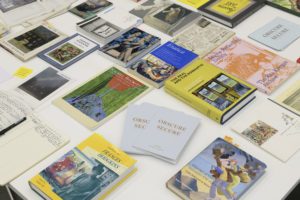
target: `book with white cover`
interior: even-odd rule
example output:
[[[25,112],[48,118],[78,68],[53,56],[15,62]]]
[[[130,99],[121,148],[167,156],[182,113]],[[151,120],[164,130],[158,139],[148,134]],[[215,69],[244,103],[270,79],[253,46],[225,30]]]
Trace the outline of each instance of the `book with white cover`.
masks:
[[[237,121],[232,127],[232,129],[253,143],[282,161],[285,162],[294,154],[299,150],[300,146],[299,142],[300,140],[300,118],[296,115],[289,111],[283,107],[276,104],[268,100],[256,106],[253,110],[248,112]]]

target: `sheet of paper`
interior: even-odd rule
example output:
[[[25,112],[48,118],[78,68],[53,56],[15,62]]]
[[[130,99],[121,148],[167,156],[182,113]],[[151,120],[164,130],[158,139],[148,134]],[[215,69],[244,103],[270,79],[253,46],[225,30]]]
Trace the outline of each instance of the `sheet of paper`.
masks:
[[[11,77],[12,79],[12,75],[11,75],[4,70],[0,68],[0,83],[4,82],[10,79]]]

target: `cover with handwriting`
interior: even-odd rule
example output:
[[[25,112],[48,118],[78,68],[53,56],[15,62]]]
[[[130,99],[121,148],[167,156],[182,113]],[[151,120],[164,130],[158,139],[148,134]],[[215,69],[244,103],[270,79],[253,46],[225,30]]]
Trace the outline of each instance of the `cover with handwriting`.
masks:
[[[289,46],[289,45],[300,37],[300,25],[279,17],[276,17],[276,18],[256,31],[249,35],[250,38],[255,40],[259,42],[276,50],[282,50]]]
[[[264,1],[266,0],[210,0],[205,4],[199,7],[198,9],[200,13],[204,16],[223,24],[231,28],[233,28],[255,12],[259,9],[265,5]]]
[[[218,138],[202,151],[170,179],[166,184],[167,188],[183,199],[186,200],[206,200],[211,199],[226,200],[233,199],[238,200],[251,186],[257,182],[264,173],[266,168],[266,164],[241,149],[226,141],[220,138]]]
[[[188,28],[173,39],[171,41],[176,44],[199,55],[199,57],[203,57],[222,44],[235,34],[234,32],[220,26],[215,23],[209,21],[204,18],[200,18],[197,22],[193,24]]]
[[[262,92],[269,94],[299,69],[300,65],[295,62],[289,60],[269,51],[256,46],[244,40],[237,37],[233,37],[215,50],[206,56],[204,60],[230,73],[251,84],[255,86]]]
[[[33,190],[46,199],[59,200],[73,200],[77,199],[84,200],[97,200],[102,199],[106,196],[122,182],[136,171],[135,164],[136,160],[120,150],[100,135],[95,133],[58,159],[38,174],[29,180],[29,184]]]
[[[169,41],[158,48],[138,61],[128,69],[129,72],[140,78],[146,82],[157,88],[161,87],[168,78],[177,72],[189,63],[199,56],[198,55]]]
[[[300,4],[299,0],[266,0],[266,3],[269,5],[277,8],[290,13],[295,15],[300,16]]]
[[[255,92],[256,88],[220,69],[213,65],[208,63],[201,59],[198,59],[186,67],[178,74],[166,81],[164,89],[168,93],[196,109],[208,117],[221,124],[225,123],[228,120],[236,113],[255,98]]]
[[[272,102],[266,99],[265,101],[251,110],[244,114],[247,114],[240,117],[238,121],[233,124],[232,129],[248,140],[261,148],[274,156],[283,162],[287,162],[289,158],[299,150],[300,148],[299,142],[300,138],[300,120],[298,116],[289,111],[283,107]]]
[[[119,111],[124,108],[131,102],[147,92],[152,88],[150,86],[135,78],[118,68],[118,67],[113,66],[92,78],[71,91],[55,100],[53,103],[84,125],[88,128],[93,129],[99,126],[114,115]]]

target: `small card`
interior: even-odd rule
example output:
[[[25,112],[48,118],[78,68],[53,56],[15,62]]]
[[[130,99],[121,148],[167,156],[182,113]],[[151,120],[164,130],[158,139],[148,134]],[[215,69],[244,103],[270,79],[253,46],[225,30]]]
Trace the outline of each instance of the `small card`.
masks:
[[[32,73],[33,71],[32,69],[24,67],[20,67],[13,75],[22,79],[24,79]]]
[[[0,83],[8,80],[8,79],[12,78],[12,76],[4,70],[3,71],[0,67]]]

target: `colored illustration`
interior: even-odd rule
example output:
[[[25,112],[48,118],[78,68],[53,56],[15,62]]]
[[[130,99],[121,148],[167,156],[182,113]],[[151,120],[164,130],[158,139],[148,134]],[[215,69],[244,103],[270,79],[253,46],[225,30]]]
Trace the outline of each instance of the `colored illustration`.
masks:
[[[120,71],[116,68],[113,67],[98,76],[72,92],[64,97],[62,98],[71,105],[92,119],[98,122],[110,115],[148,89],[148,86],[146,86],[124,73]]]
[[[300,0],[268,0],[268,1],[278,5],[279,6],[295,11],[300,13]]]
[[[66,43],[53,50],[46,55],[50,56],[53,59],[61,64],[64,64],[76,57],[83,53],[85,51],[83,51],[77,47],[69,43]]]
[[[163,10],[155,15],[154,16],[154,17],[159,19],[169,24],[173,24],[175,23],[186,16],[191,13],[191,11],[186,9],[185,8],[175,4],[172,4],[172,5]]]
[[[261,145],[269,139],[279,131],[266,124],[265,122],[259,120],[253,124],[248,128],[241,133],[243,135],[250,139],[253,142],[258,145]]]
[[[70,12],[71,12],[85,19],[89,18],[95,15],[99,12],[103,10],[112,5],[112,3],[106,0],[87,0],[87,1],[71,9]]]

